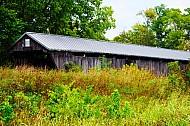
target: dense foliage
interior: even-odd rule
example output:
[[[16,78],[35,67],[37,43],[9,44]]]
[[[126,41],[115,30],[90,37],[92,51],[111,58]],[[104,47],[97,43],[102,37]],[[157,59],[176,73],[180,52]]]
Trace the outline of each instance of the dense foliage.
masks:
[[[123,31],[120,35],[115,37],[114,40],[117,41],[127,43],[131,43],[143,45],[153,46],[172,49],[187,50],[188,50],[190,46],[189,41],[190,43],[190,37],[189,39],[190,33],[190,8],[185,9],[183,14],[180,9],[168,8],[164,5],[159,5],[161,6],[157,6],[154,8],[150,8],[144,11],[142,11],[137,15],[143,16],[145,20],[143,24],[135,24],[132,28],[132,30],[127,31]]]
[[[10,46],[11,45],[16,41],[24,31],[24,26],[26,26],[24,22],[20,19],[17,17],[16,12],[15,10],[8,9],[1,5],[0,6],[0,38],[0,65],[2,65],[7,64],[9,57],[8,59],[9,54],[8,54],[7,50]]]
[[[112,16],[113,12],[112,8],[107,6],[102,6],[102,0],[52,0],[10,0],[1,0],[0,7],[0,65],[6,63],[2,63],[7,60],[7,50],[18,38],[20,36],[25,32],[29,31],[32,32],[38,32],[56,34],[72,36],[95,39],[100,40],[107,40],[104,35],[106,31],[110,29],[115,27],[115,20]]]
[[[129,66],[125,66],[121,69],[113,69],[109,68],[100,70],[101,69],[90,69],[87,73],[71,71],[66,73],[63,71],[49,70],[35,69],[32,67],[18,67],[14,69],[4,68],[0,68],[0,124],[11,125],[189,125],[190,103],[189,91],[184,88],[185,85],[189,85],[189,69],[181,71],[177,62],[168,65],[171,72],[168,77],[156,77],[155,75],[144,69],[140,70],[134,65]]]
[[[53,0],[55,1],[47,0],[24,0],[26,1],[20,0],[7,0],[3,2],[5,7],[9,9],[15,10],[17,13],[17,17],[25,22],[27,22],[27,26],[25,27],[25,31],[45,32],[49,32],[53,34],[69,35],[83,37],[98,39],[105,39],[104,34],[107,30],[115,26],[115,21],[112,17],[113,11],[111,7],[106,7],[108,6],[102,7],[101,5],[103,0],[63,0],[65,1],[59,0]]]

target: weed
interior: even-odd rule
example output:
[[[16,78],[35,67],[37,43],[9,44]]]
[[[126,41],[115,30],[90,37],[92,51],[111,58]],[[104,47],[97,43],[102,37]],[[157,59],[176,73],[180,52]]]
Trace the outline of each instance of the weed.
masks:
[[[162,76],[158,77],[147,70],[143,69],[139,70],[136,65],[133,64],[124,66],[120,69],[91,69],[85,73],[78,71],[71,71],[67,72],[55,70],[50,70],[36,69],[32,67],[18,67],[14,69],[6,68],[0,68],[0,123],[7,125],[77,125],[189,125],[190,113],[190,103],[189,101],[190,97],[188,91],[186,91],[189,83],[189,68],[182,70],[174,62],[168,76]]]
[[[11,103],[12,101],[12,96],[9,96],[5,98],[5,100],[0,103],[0,120],[4,122],[6,124],[8,124],[10,120],[12,120],[13,119],[15,115],[14,110]]]
[[[72,62],[67,62],[69,63],[64,64],[64,67],[67,72],[69,71],[73,71],[77,72],[81,71],[79,72],[83,71],[83,70],[82,66],[78,66],[76,65]]]
[[[111,61],[107,61],[106,57],[107,56],[103,55],[100,60],[101,60],[101,69],[104,69],[111,68],[112,61],[111,63]]]

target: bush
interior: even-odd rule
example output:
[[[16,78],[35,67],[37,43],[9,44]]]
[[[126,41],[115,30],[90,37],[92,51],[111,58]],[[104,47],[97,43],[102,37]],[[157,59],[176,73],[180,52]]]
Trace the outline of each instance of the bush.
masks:
[[[173,62],[168,63],[169,74],[168,75],[169,83],[171,86],[169,87],[171,91],[172,90],[178,91],[181,90],[187,92],[189,87],[190,77],[190,68],[189,66],[185,69],[182,70],[180,67],[179,62],[177,61]]]
[[[6,124],[8,124],[9,121],[13,119],[15,115],[14,110],[12,106],[12,102],[11,104],[12,100],[12,96],[7,96],[9,97],[6,97],[4,101],[1,101],[0,106],[0,120],[4,122]]]
[[[82,66],[78,66],[76,65],[72,62],[67,62],[69,63],[64,64],[64,67],[67,72],[69,71],[76,72],[82,72],[83,70]]]
[[[53,70],[34,69],[33,67],[18,67],[14,69],[4,68],[0,67],[0,124],[11,125],[57,125],[127,125],[189,125],[189,121],[190,109],[189,111],[190,102],[189,101],[190,97],[181,86],[181,82],[186,83],[188,81],[189,73],[188,69],[177,72],[174,71],[171,75],[166,77],[164,76],[157,77],[149,71],[142,69],[140,71],[136,65],[125,65],[122,69],[101,69],[103,70],[91,69],[85,73],[81,72],[68,72]]]
[[[101,69],[106,69],[111,68],[111,66],[112,62],[110,61],[107,62],[106,60],[106,56],[104,54],[101,58]]]

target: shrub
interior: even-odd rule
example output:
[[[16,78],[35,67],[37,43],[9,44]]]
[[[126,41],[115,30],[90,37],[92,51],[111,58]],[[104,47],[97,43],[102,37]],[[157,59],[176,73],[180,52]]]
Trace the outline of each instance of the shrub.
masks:
[[[64,67],[67,72],[70,71],[72,71],[75,72],[73,71],[78,72],[82,72],[83,70],[82,66],[78,66],[74,64],[76,63],[71,62],[67,62],[69,63],[64,64]]]
[[[176,68],[168,77],[163,76],[157,77],[149,71],[144,69],[139,70],[136,65],[125,65],[122,69],[101,69],[103,70],[91,69],[85,73],[81,72],[67,72],[55,70],[51,70],[35,69],[31,67],[18,67],[14,69],[4,68],[0,68],[0,124],[11,125],[81,125],[182,125],[189,125],[189,118],[190,112],[189,108],[190,104],[189,100],[190,96],[183,90],[181,82],[187,83],[189,76],[189,68],[185,70],[180,70],[180,72],[175,72]]]
[[[6,97],[4,101],[1,101],[0,106],[0,120],[4,122],[6,124],[8,124],[9,121],[13,119],[15,115],[14,110],[12,106],[12,96],[7,96],[9,97]]]
[[[177,90],[177,91],[181,90],[187,92],[189,85],[190,75],[189,77],[190,73],[189,75],[190,71],[188,66],[187,68],[182,70],[180,67],[179,62],[177,61],[174,62],[172,62],[168,63],[168,67],[169,71],[168,77],[170,86],[167,88],[171,88],[168,90]]]
[[[104,69],[111,68],[111,66],[112,62],[110,61],[107,62],[106,60],[106,56],[104,54],[101,58],[101,69]]]

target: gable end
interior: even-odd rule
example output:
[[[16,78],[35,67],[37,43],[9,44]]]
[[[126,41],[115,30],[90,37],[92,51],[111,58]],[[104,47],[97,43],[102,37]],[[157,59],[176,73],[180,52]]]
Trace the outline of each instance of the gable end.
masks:
[[[33,39],[27,35],[26,34],[19,39],[11,46],[9,50],[10,52],[11,53],[15,51],[39,51],[48,52],[48,50],[40,44]]]

